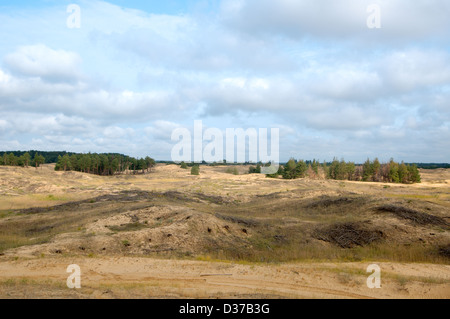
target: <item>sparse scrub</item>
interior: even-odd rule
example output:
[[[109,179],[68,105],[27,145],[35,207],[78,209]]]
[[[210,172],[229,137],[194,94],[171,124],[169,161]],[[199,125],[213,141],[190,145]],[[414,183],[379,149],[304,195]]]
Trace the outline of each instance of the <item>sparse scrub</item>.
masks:
[[[196,175],[196,176],[200,175],[200,168],[197,164],[195,167],[194,165],[191,169],[191,175]]]
[[[260,174],[261,172],[261,166],[259,163],[256,167],[252,166],[250,166],[249,170],[249,174]]]
[[[235,167],[229,167],[226,169],[226,173],[228,174],[239,175],[239,172],[237,168]]]

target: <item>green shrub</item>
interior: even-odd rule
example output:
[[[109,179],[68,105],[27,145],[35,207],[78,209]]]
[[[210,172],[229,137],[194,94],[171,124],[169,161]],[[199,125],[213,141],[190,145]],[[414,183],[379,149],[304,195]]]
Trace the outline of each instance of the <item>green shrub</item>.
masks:
[[[200,170],[199,166],[193,166],[191,169],[191,175],[200,175]]]

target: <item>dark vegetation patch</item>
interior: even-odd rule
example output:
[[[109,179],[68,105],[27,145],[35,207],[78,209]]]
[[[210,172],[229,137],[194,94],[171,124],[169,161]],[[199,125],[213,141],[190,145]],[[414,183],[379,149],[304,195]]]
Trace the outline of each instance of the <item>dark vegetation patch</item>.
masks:
[[[119,193],[115,194],[111,194],[103,195],[93,199],[94,201],[99,202],[115,201],[116,202],[133,202],[147,200],[151,200],[155,197],[155,193],[144,191],[136,190],[134,191],[123,191]],[[88,200],[89,203],[93,200]]]
[[[219,196],[209,195],[201,193],[189,194],[184,194],[180,192],[174,191],[169,191],[161,194],[164,198],[172,200],[182,201],[185,202],[191,202],[200,203],[201,201],[205,201],[216,204],[221,205],[225,203],[224,199],[223,198]]]
[[[246,218],[231,216],[224,215],[217,213],[216,212],[215,217],[216,217],[223,220],[228,221],[235,223],[244,225],[248,227],[254,227],[259,225],[260,224],[258,221]]]
[[[164,197],[165,199],[181,201],[188,202],[198,202],[198,200],[197,200],[192,197],[177,191],[170,191],[156,195],[159,197]]]
[[[18,214],[22,214],[26,215],[37,214],[53,211],[72,211],[78,208],[82,205],[87,204],[95,205],[101,204],[105,202],[134,202],[147,200],[151,200],[155,197],[155,193],[140,191],[124,191],[117,194],[113,194],[103,195],[93,198],[79,201],[75,201],[53,206],[47,207],[37,207],[25,209],[17,211]]]
[[[219,196],[208,195],[201,193],[199,193],[195,195],[195,196],[200,199],[206,201],[216,204],[221,205],[225,203],[226,203],[224,199],[223,198]]]
[[[335,207],[354,203],[357,199],[356,198],[346,197],[341,197],[335,198],[326,196],[322,196],[313,202],[306,205],[307,208],[326,208],[331,206]]]
[[[107,226],[108,229],[115,232],[128,232],[137,231],[148,227],[147,225],[139,223],[140,222],[135,222],[133,223],[123,224],[119,226]]]
[[[448,245],[441,246],[438,248],[438,252],[440,256],[450,259],[450,244],[446,244]]]
[[[72,211],[85,204],[97,205],[107,202],[116,202],[126,203],[146,201],[150,202],[159,199],[167,199],[173,201],[182,201],[183,203],[190,202],[200,203],[202,200],[217,204],[223,204],[224,202],[223,197],[203,194],[185,194],[175,191],[171,191],[162,193],[142,191],[137,190],[135,191],[125,191],[115,194],[102,195],[94,198],[79,201],[75,201],[49,207],[38,207],[19,210],[17,213],[26,215],[30,214],[38,214],[53,211]]]
[[[286,236],[282,235],[274,235],[273,237],[275,241],[280,242],[282,243],[287,242]]]
[[[380,230],[374,229],[370,229],[362,223],[342,223],[333,225],[325,228],[317,229],[313,232],[313,237],[320,240],[334,244],[343,248],[352,248],[356,246],[366,246],[374,242],[380,241],[384,237],[384,233]]]
[[[28,235],[39,234],[52,231],[54,228],[54,226],[43,226],[41,227],[37,227],[26,230],[26,232]]]
[[[281,192],[276,192],[278,193],[273,193],[261,195],[256,195],[256,198],[273,199],[283,198],[281,197],[283,197]]]
[[[74,209],[78,207],[82,204],[86,202],[87,201],[75,201],[77,202],[72,202],[64,204],[52,206],[50,207],[37,207],[19,210],[17,213],[27,215],[38,214],[55,210],[69,210]]]
[[[138,223],[139,221],[139,217],[135,215],[134,215],[130,216],[130,217],[133,223]]]
[[[424,213],[408,208],[402,206],[390,205],[382,205],[377,208],[378,212],[395,214],[394,215],[399,218],[409,220],[418,225],[431,225],[444,226],[448,226],[448,223],[442,218],[432,215]]]

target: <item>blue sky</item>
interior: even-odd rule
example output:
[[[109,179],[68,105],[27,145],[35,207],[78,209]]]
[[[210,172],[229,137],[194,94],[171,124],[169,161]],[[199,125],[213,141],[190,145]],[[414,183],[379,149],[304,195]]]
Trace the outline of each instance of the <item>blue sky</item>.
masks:
[[[213,7],[217,5],[217,1],[176,0],[167,0],[163,1],[157,0],[116,0],[107,2],[125,8],[132,8],[155,14],[185,14],[199,6],[204,7]],[[23,9],[27,7],[30,8],[47,8],[51,6],[56,6],[74,4],[80,4],[76,1],[64,0],[46,0],[42,1],[30,0],[16,0],[14,1],[1,1],[0,6],[5,7]]]
[[[172,147],[171,132],[178,127],[192,128],[194,120],[202,120],[205,127],[230,128],[280,128],[280,159],[298,158],[328,160],[337,157],[359,162],[376,157],[386,161],[392,157],[410,162],[450,162],[450,3],[445,0],[360,0],[312,0],[118,1],[22,1],[0,2],[0,150],[65,150],[83,152],[120,152],[135,156],[150,155],[159,159],[169,159]],[[369,29],[366,22],[368,17],[367,6],[375,2],[381,7],[381,29]],[[81,29],[67,28],[67,6],[72,3],[81,7]]]

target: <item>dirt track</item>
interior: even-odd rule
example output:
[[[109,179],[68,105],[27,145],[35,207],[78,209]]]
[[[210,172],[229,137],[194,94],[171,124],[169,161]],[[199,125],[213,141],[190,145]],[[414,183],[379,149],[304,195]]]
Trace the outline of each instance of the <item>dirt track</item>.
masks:
[[[312,263],[269,265],[252,265],[217,262],[211,262],[118,257],[114,258],[37,259],[0,263],[1,282],[0,295],[4,298],[191,298],[360,298],[450,298],[450,266],[413,264],[381,263],[382,289],[369,289],[366,284],[367,277],[371,274],[365,272],[369,263]],[[78,264],[81,268],[82,289],[72,290],[66,287],[66,280],[69,275],[66,271],[69,264]]]

